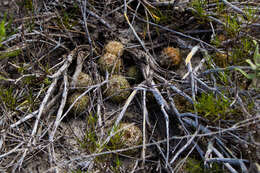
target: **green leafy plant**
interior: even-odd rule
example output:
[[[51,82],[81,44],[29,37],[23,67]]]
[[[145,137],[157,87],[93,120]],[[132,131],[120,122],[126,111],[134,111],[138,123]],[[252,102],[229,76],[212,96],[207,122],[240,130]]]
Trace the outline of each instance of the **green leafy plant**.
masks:
[[[256,47],[253,58],[253,62],[249,59],[246,60],[246,62],[250,65],[251,69],[254,72],[252,73],[247,73],[243,70],[240,68],[235,68],[239,71],[248,79],[252,80],[256,80],[256,86],[254,87],[257,87],[257,85],[260,75],[260,61],[259,46],[257,42],[255,41],[253,41]]]
[[[0,103],[6,104],[5,105],[6,107],[10,109],[15,109],[16,105],[17,105],[17,101],[16,97],[14,93],[14,89],[12,87],[10,88],[2,88],[1,86],[0,91]]]
[[[96,121],[97,123],[97,117],[94,115],[90,114],[87,119],[87,127],[85,135],[83,139],[78,139],[78,142],[81,148],[86,148],[91,153],[95,152],[100,146],[97,139],[97,135],[95,131]]]
[[[231,16],[227,14],[225,16],[225,29],[230,36],[234,37],[238,35],[240,30],[240,25],[237,20],[238,18],[238,16]]]
[[[196,16],[200,19],[200,23],[201,21],[202,23],[208,20],[208,15],[205,9],[205,8],[207,1],[205,0],[194,0],[191,5],[194,9],[195,11],[195,15],[198,15]]]

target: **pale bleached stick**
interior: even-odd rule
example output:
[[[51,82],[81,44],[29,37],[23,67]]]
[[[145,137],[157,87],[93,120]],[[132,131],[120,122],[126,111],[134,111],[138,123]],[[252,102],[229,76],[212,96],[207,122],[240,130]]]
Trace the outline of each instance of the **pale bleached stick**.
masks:
[[[71,85],[73,87],[75,87],[76,83],[78,79],[78,77],[82,70],[84,58],[84,53],[85,52],[81,51],[79,53],[78,51],[77,62],[77,66],[76,66],[74,74],[72,78]]]
[[[231,173],[239,173],[228,163],[224,163],[224,164]],[[215,147],[211,146],[214,153],[220,158],[225,158],[223,156]]]
[[[21,119],[15,123],[9,126],[12,128],[13,128],[28,120],[29,119],[33,118],[34,117],[38,114],[39,111],[37,110],[35,111],[30,114],[29,114]]]
[[[167,138],[166,147],[166,158],[165,162],[167,163],[168,166],[169,154],[170,150],[169,137],[170,137],[169,134],[169,117],[166,111],[165,110],[163,105],[161,105],[161,110],[163,114],[165,119],[166,129],[166,140]]]
[[[36,118],[33,129],[31,135],[31,137],[27,145],[27,147],[24,151],[23,155],[22,156],[17,163],[17,167],[21,167],[21,166],[26,155],[29,149],[30,148],[31,148],[32,143],[35,144],[36,142],[35,136],[36,134],[38,125],[40,121],[40,119],[45,107],[46,107],[47,102],[53,91],[56,86],[57,82],[57,80],[59,79],[55,78],[52,83],[48,89],[46,94],[40,106],[39,111]]]
[[[60,68],[57,72],[50,76],[47,76],[51,78],[56,78],[62,75],[63,72],[68,68],[72,61],[78,49],[78,47],[75,48],[75,49],[71,51],[67,57],[67,60],[65,62]]]
[[[100,87],[108,82],[108,77],[107,75],[106,80],[99,84],[93,85],[88,87],[88,89],[84,92],[78,97],[77,97],[73,103],[72,103],[68,109],[62,116],[59,120],[60,121],[62,121],[70,111],[77,101],[79,100],[85,95],[93,89],[99,87]]]
[[[222,0],[224,4],[225,4],[230,7],[235,11],[241,14],[247,19],[247,17],[244,11],[239,8],[226,0]]]
[[[174,162],[183,151],[194,141],[194,139],[197,135],[199,131],[199,129],[198,129],[187,142],[175,155],[174,153],[174,156],[170,162],[170,164],[173,164]]]
[[[154,143],[158,149],[164,160],[168,160],[167,159],[164,154],[159,144],[159,143],[154,142]],[[168,161],[165,163],[167,168],[171,170],[171,172],[173,172],[172,168]],[[167,142],[167,138],[165,141]]]
[[[227,158],[211,158],[206,161],[210,163],[213,162],[218,162],[216,163],[220,162],[227,163],[235,165],[239,165],[240,167],[240,162],[243,161],[241,162],[245,162],[249,163],[249,161],[245,159],[241,159]]]
[[[46,107],[46,105],[56,86],[58,80],[59,79],[55,78],[52,83],[48,89],[46,94],[40,106],[38,114],[36,118],[36,120],[34,124],[33,131],[32,129],[31,137],[34,138],[37,131],[37,129],[40,119],[45,107]],[[35,142],[36,141],[32,142],[35,143]],[[30,146],[30,143],[29,144]]]
[[[13,128],[30,119],[34,117],[38,114],[39,110],[37,110],[27,115],[15,123],[11,125],[10,124],[10,128]],[[44,110],[44,113],[47,109],[48,111],[57,101],[57,100],[60,96],[60,94],[57,94],[47,105]]]
[[[146,117],[148,117],[148,114],[146,106],[146,90],[143,90],[143,141],[142,156],[142,165],[145,166],[145,160],[146,148],[145,143],[146,145],[146,124],[147,120],[146,122]]]
[[[181,78],[184,79],[193,71],[191,70],[190,72],[190,69],[192,69],[191,64],[191,60],[192,58],[196,53],[199,49],[200,48],[197,44],[196,46],[194,46],[187,56],[185,60],[185,64],[186,66],[190,65],[190,68],[188,68],[189,71]]]
[[[22,151],[25,149],[17,149],[20,147],[25,143],[23,142],[22,142],[19,144],[11,150],[1,155],[0,154],[0,159],[5,157],[15,152]]]
[[[68,90],[68,85],[69,85],[67,73],[65,70],[64,77],[64,87],[62,97],[61,103],[57,113],[55,122],[53,128],[53,129],[50,134],[49,138],[49,142],[51,143],[50,147],[50,151],[53,151],[49,153],[50,155],[50,163],[55,162],[56,160],[55,152],[54,150],[53,143],[55,134],[57,129],[60,124],[60,121],[59,121],[63,113],[65,105],[67,100]]]
[[[166,107],[166,110],[169,110],[170,108],[166,101],[161,94],[159,90],[155,87],[154,88],[155,83],[152,79],[151,85],[152,83],[152,92],[157,102],[160,106],[162,112],[164,116],[166,125],[166,135],[167,143],[166,147],[167,145],[166,154],[166,158],[165,162],[167,163],[166,166],[168,165],[169,153],[169,117],[166,111],[165,110]]]
[[[114,127],[118,127],[118,126],[124,115],[131,102],[137,93],[137,89],[135,89],[130,95],[126,101],[126,102],[123,107],[122,110],[116,120],[113,126],[109,135],[106,139],[101,146],[103,146],[108,143],[113,136],[114,136],[115,130],[116,128]]]
[[[46,107],[47,102],[53,91],[56,86],[57,82],[57,80],[59,79],[55,78],[52,83],[48,89],[46,94],[40,106],[39,111],[36,118],[33,129],[31,135],[31,137],[27,145],[27,147],[24,151],[23,155],[22,156],[17,163],[17,167],[21,167],[21,166],[26,155],[29,149],[30,148],[31,148],[32,143],[35,144],[36,142],[35,136],[36,134],[38,125],[40,121],[40,119],[45,107]]]

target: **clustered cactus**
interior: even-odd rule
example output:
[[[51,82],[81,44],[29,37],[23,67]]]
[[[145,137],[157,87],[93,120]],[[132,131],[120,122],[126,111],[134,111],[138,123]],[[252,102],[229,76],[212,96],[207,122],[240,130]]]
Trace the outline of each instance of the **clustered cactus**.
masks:
[[[113,67],[115,72],[119,72],[121,70],[122,66],[122,62],[121,58],[119,58],[115,55],[107,52],[107,53],[104,54],[98,61],[99,66],[101,70],[103,73],[107,71],[112,73]]]
[[[99,66],[101,71],[103,72],[107,71],[112,73],[116,71],[120,73],[123,63],[122,59],[120,57],[123,55],[124,47],[122,43],[117,41],[110,41],[105,46],[104,50],[104,54],[98,61]],[[104,93],[105,96],[110,98],[111,101],[115,103],[121,103],[128,98],[130,94],[129,87],[130,89],[130,84],[123,75],[117,74],[112,74],[110,78]],[[160,57],[159,63],[163,66],[167,66],[169,67],[179,65],[181,61],[180,52],[178,48],[168,47],[164,48]],[[81,72],[78,77],[78,79],[75,85],[77,87],[86,87],[94,83],[91,78],[88,74]],[[81,113],[86,108],[89,101],[89,96],[83,96],[80,100],[79,99],[73,108],[73,113]],[[126,75],[131,78],[138,79],[138,70],[136,66],[129,67]],[[69,96],[68,103],[71,104],[75,101],[80,94],[80,91]]]
[[[105,52],[104,54],[98,61],[99,66],[102,72],[107,72],[105,71],[112,72],[113,68],[114,68],[115,71],[118,72],[121,70],[123,63],[122,64],[122,59],[120,58],[123,54],[124,47],[122,43],[117,41],[110,41],[105,47]]]
[[[108,53],[110,53],[116,56],[121,57],[123,55],[124,47],[122,43],[117,41],[110,41],[105,47],[105,51]]]
[[[93,84],[93,81],[91,77],[87,74],[81,71],[77,78],[77,80],[75,84],[76,87],[79,87],[75,93],[71,94],[68,96],[67,105],[69,106],[74,103],[75,100],[81,95],[84,90],[81,88],[86,87],[87,87]],[[81,113],[86,109],[90,99],[89,96],[85,95],[79,99],[72,108],[72,112],[76,114],[80,114]]]
[[[85,73],[81,72],[78,77],[77,80],[76,84],[74,85],[77,87],[87,87],[93,84],[92,78],[90,77],[91,76]]]
[[[129,97],[130,92],[126,89],[130,88],[130,85],[123,75],[117,75],[113,74],[113,72],[120,72],[122,68],[123,64],[122,60],[120,57],[123,55],[124,47],[122,43],[117,41],[111,41],[106,45],[105,46],[105,53],[98,61],[99,66],[102,72],[103,72],[107,71],[112,73],[112,74],[111,78],[110,76],[109,82],[106,89],[104,93],[106,97],[110,97],[110,100],[116,103],[120,103]]]

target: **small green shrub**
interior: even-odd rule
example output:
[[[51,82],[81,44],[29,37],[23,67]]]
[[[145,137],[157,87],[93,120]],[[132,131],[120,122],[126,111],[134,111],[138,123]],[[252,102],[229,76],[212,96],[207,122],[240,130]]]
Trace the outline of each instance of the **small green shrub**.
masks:
[[[86,123],[87,123],[87,127],[84,138],[82,139],[78,139],[78,142],[81,148],[85,148],[91,153],[95,152],[100,146],[97,139],[97,135],[95,130],[97,119],[96,115],[94,115],[90,114],[87,118]]]

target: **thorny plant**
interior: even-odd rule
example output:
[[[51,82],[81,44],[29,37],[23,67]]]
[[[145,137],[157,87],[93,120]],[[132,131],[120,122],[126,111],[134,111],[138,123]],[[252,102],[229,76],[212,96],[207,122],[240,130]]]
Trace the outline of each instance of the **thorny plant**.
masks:
[[[114,172],[126,170],[122,158],[130,158],[121,153],[130,150],[139,148],[143,151],[130,159],[135,161],[128,172],[140,170],[148,172],[153,170],[173,172],[179,170],[193,171],[189,165],[196,165],[196,170],[206,171],[210,168],[228,172],[247,172],[259,157],[256,149],[259,145],[254,137],[260,130],[256,128],[259,123],[259,92],[249,87],[239,88],[237,82],[242,79],[236,72],[236,68],[248,78],[253,80],[259,78],[259,59],[258,44],[259,24],[256,16],[259,15],[259,5],[255,2],[209,1],[175,2],[139,1],[134,0],[126,1],[113,0],[108,2],[79,0],[71,2],[66,0],[51,2],[26,1],[23,5],[13,2],[21,13],[10,26],[16,29],[16,33],[6,34],[8,15],[0,22],[0,101],[1,110],[0,121],[0,172],[26,172],[30,169],[42,169],[50,171],[59,171],[90,172],[102,166],[104,172]],[[114,104],[102,94],[111,74],[101,74],[97,62],[104,52],[103,48],[108,40],[122,41],[126,49],[123,58],[125,69],[119,72],[124,75],[126,69],[133,65],[140,69],[141,77],[131,85],[131,94],[123,103]],[[142,124],[143,144],[118,150],[117,141],[120,137],[116,127],[127,118],[132,122]],[[160,50],[167,46],[179,47],[184,51],[183,64],[171,70],[162,68],[158,59]],[[77,147],[73,147],[64,136],[61,123],[70,123],[77,119],[85,120],[86,116],[88,121],[84,123],[87,130],[84,137],[76,139]],[[83,71],[88,73],[94,81],[93,85],[85,87],[81,94],[71,105],[67,105],[67,96],[79,90],[73,85],[77,80],[78,74]],[[70,110],[85,94],[90,97],[89,105],[78,115],[73,115]],[[218,68],[218,59],[211,58],[220,53],[227,55],[223,66]],[[189,106],[179,111],[177,95]],[[117,156],[113,163],[102,160],[102,158],[110,155]],[[189,166],[177,167],[178,161],[184,157]],[[136,111],[139,116],[129,118],[125,115],[127,111]],[[245,57],[251,59],[246,61],[250,66],[244,66]],[[202,160],[203,164],[195,162],[192,158]],[[236,119],[237,111],[239,109],[240,119]],[[31,168],[32,159],[37,168]],[[5,54],[18,50],[17,54]],[[254,106],[249,106],[248,102],[253,102]],[[254,46],[254,57],[251,53]],[[240,40],[245,40],[241,46]],[[40,158],[41,162],[36,162]]]

